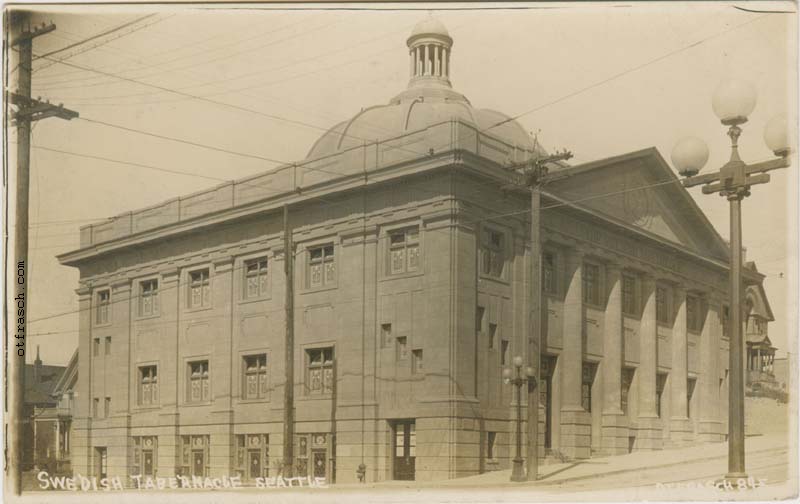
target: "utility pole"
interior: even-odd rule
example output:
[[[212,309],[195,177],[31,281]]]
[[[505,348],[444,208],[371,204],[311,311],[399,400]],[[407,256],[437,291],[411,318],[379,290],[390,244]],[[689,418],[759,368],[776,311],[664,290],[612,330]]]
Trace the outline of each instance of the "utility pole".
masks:
[[[541,204],[541,189],[543,185],[554,180],[567,177],[557,173],[549,174],[547,164],[572,158],[572,153],[565,150],[551,155],[534,158],[525,165],[513,167],[522,178],[509,186],[503,186],[504,190],[522,190],[530,195],[530,295],[529,328],[530,332],[529,343],[529,365],[534,371],[533,379],[528,380],[527,470],[526,477],[529,482],[538,479],[538,444],[539,399],[538,382],[540,378],[541,356],[541,310],[542,306],[541,295],[541,257],[542,253],[540,208]]]
[[[12,18],[12,27],[17,36],[10,42],[10,47],[19,49],[17,93],[7,93],[6,100],[17,107],[12,123],[17,125],[17,158],[14,251],[14,261],[16,272],[15,313],[22,316],[15,317],[13,344],[8,332],[5,355],[7,369],[6,436],[7,479],[15,496],[22,494],[22,476],[25,373],[25,340],[27,325],[24,313],[30,311],[25,275],[28,252],[28,225],[30,150],[31,124],[35,121],[49,117],[57,117],[68,120],[78,117],[78,113],[37,99],[31,99],[32,49],[34,38],[53,31],[56,27],[53,23],[30,27],[28,12],[16,12],[16,19]],[[14,347],[17,352],[8,352]],[[23,312],[19,313],[21,303]]]
[[[285,295],[285,368],[283,450],[284,454],[284,476],[291,477],[293,473],[294,455],[293,451],[294,431],[294,288],[294,260],[292,232],[289,226],[289,211],[288,204],[284,204],[283,209],[284,244],[284,264],[286,284]]]

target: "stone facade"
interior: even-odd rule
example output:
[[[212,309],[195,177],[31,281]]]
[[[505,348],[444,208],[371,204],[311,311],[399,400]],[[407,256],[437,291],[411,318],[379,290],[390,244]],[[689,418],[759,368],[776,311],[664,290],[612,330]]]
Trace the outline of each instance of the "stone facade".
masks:
[[[538,147],[516,123],[493,131],[490,123],[503,114],[475,109],[468,118],[448,114],[460,96],[449,88],[451,40],[443,27],[427,24],[409,38],[412,83],[381,115],[405,114],[405,129],[382,140],[348,146],[344,140],[364,126],[357,117],[324,135],[306,161],[84,228],[80,250],[59,256],[63,263],[80,269],[79,379],[72,445],[73,470],[86,474],[241,475],[246,479],[275,474],[283,459],[286,256],[294,257],[295,472],[342,482],[356,482],[358,464],[366,464],[367,481],[455,478],[510,466],[515,438],[513,387],[503,384],[502,371],[516,354],[528,359],[528,198],[503,191],[515,178],[507,166],[539,154]],[[653,184],[673,175],[654,148],[575,167],[552,166],[572,175],[547,187],[541,210],[545,245],[541,399],[541,452],[563,460],[724,439],[726,416],[727,339],[722,328],[727,276],[725,245],[680,185]],[[283,206],[288,204],[293,250],[284,251]],[[747,282],[759,283],[762,277],[752,272]],[[473,110],[466,100],[458,109]]]

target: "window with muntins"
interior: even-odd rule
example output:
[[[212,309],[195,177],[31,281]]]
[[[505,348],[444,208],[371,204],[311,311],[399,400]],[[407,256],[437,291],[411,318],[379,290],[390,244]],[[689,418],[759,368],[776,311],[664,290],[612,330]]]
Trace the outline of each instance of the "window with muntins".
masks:
[[[306,388],[309,395],[320,395],[332,393],[334,385],[333,380],[333,347],[310,349],[306,350],[307,365],[306,376]]]
[[[244,357],[244,383],[243,398],[248,399],[264,399],[267,395],[267,358],[266,354],[259,354]]]
[[[207,360],[189,363],[189,387],[188,402],[206,402],[210,400],[209,364]]]
[[[148,316],[157,315],[159,308],[159,303],[158,280],[153,279],[140,282],[139,316]]]
[[[669,297],[669,291],[666,287],[658,286],[656,289],[656,317],[658,322],[668,324],[670,320],[670,315],[669,311],[670,309],[668,295]]]
[[[327,245],[309,248],[308,262],[308,271],[309,287],[314,288],[332,285],[335,283],[336,275],[336,269],[334,251],[334,245]]]
[[[583,302],[592,305],[600,305],[600,289],[599,266],[594,264],[584,263],[582,272]]]
[[[700,298],[689,295],[686,299],[686,307],[687,329],[690,331],[696,332],[700,331],[702,327]]]
[[[158,381],[157,366],[153,365],[148,366],[143,366],[139,368],[139,404],[143,406],[150,406],[157,405],[159,400],[158,397],[159,392]]]
[[[638,310],[638,306],[636,294],[636,281],[635,277],[627,275],[622,275],[622,295],[623,313],[630,315],[636,315]]]
[[[389,273],[392,275],[418,271],[420,266],[419,245],[419,229],[416,227],[393,231],[389,232]]]
[[[110,322],[110,290],[107,289],[97,292],[97,299],[96,324],[106,324]]]
[[[481,246],[482,250],[481,271],[482,274],[502,279],[505,260],[505,251],[504,236],[501,232],[489,229],[483,229]]]
[[[209,269],[202,269],[190,273],[189,278],[189,308],[198,308],[210,306],[210,284]]]
[[[245,262],[245,283],[244,295],[245,299],[251,299],[266,296],[268,292],[268,265],[267,258],[261,258],[250,260]]]

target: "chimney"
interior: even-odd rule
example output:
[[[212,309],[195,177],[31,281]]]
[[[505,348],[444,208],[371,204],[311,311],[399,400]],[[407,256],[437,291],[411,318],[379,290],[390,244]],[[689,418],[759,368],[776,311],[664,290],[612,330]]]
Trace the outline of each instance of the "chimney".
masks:
[[[42,362],[40,358],[39,351],[39,345],[37,345],[37,353],[36,358],[34,362],[34,383],[38,383],[40,382]]]

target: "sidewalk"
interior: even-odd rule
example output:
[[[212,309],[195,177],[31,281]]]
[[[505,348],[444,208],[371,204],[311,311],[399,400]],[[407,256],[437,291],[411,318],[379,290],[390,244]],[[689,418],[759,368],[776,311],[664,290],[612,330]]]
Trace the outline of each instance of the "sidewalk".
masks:
[[[604,477],[627,472],[673,466],[727,457],[728,444],[723,442],[670,449],[653,452],[639,452],[623,455],[595,458],[567,463],[552,464],[539,467],[540,479],[535,482],[515,483],[515,485],[531,485],[542,486],[559,485],[569,482]],[[508,484],[511,470],[503,470],[465,478],[436,482],[436,486],[490,486]],[[788,447],[788,437],[784,434],[771,434],[762,436],[746,437],[745,448],[748,455],[761,452],[774,450]]]

